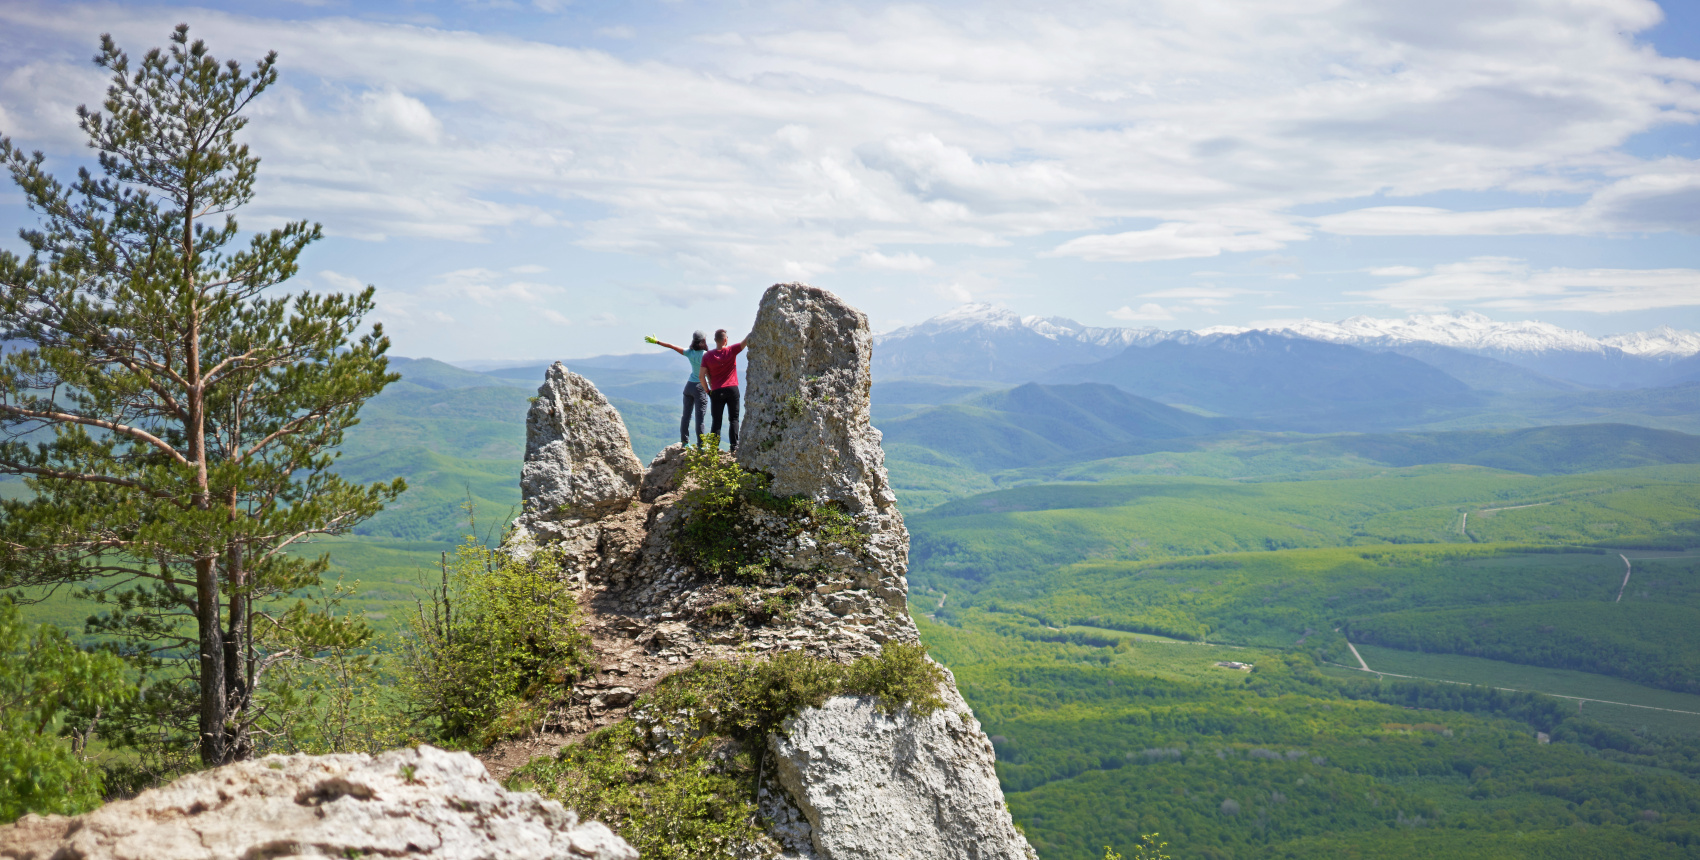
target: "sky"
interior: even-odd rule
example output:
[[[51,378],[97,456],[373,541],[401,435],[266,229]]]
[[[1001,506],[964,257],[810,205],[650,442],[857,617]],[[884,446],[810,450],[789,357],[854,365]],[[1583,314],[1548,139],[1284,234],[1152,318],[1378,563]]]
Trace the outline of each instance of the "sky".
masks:
[[[520,361],[642,351],[645,333],[683,343],[692,328],[746,330],[766,285],[800,280],[838,292],[886,332],[975,300],[1100,326],[1197,327],[1467,310],[1504,320],[1538,319],[1601,335],[1664,325],[1700,330],[1700,3],[1602,0],[1182,0],[904,4],[665,0],[619,2],[444,0],[89,4],[0,0],[0,132],[68,176],[91,158],[74,109],[100,103],[108,78],[91,60],[104,31],[138,57],[185,21],[218,58],[250,62],[276,49],[281,80],[250,107],[244,138],[262,159],[257,198],[238,218],[254,231],[305,218],[325,228],[289,289],[332,291],[378,286],[377,313],[400,356]],[[16,232],[37,219],[10,185],[0,190],[0,247],[22,251]]]

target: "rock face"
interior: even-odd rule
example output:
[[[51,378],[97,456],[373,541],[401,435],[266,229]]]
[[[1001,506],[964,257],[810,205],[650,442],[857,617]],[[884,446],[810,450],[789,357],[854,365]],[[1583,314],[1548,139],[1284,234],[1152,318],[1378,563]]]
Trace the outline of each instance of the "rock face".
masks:
[[[776,495],[804,494],[843,505],[851,514],[867,511],[896,512],[896,499],[888,484],[878,432],[869,425],[872,340],[866,316],[825,290],[801,284],[778,284],[765,291],[748,344],[749,362],[744,399],[744,429],[739,463],[772,476]]]
[[[667,675],[707,659],[739,659],[796,650],[843,662],[878,652],[884,643],[919,639],[906,607],[908,536],[885,470],[879,434],[869,423],[871,337],[865,316],[829,292],[800,284],[779,284],[765,291],[751,338],[739,465],[768,475],[774,496],[803,496],[847,515],[851,525],[831,536],[793,507],[744,506],[741,537],[761,557],[758,576],[711,575],[695,568],[677,542],[688,485],[685,448],[669,447],[643,472],[632,458],[623,421],[589,383],[555,364],[527,419],[527,459],[522,487],[526,508],[507,547],[518,555],[551,550],[582,586],[580,601],[600,671],[575,685],[569,704],[550,717],[558,738],[577,737],[628,716],[634,700]],[[870,703],[846,697],[800,715],[766,753],[763,809],[776,840],[798,858],[1015,858],[1033,855],[1010,821],[993,769],[994,751],[951,683],[944,694],[951,707],[925,718],[878,715]]]
[[[581,552],[595,546],[597,533],[588,527],[607,515],[623,511],[637,495],[645,471],[632,451],[629,435],[618,413],[592,383],[557,362],[550,367],[526,418],[527,437],[526,456],[520,479],[525,508],[516,525],[516,547],[541,539],[564,541]]]
[[[908,536],[885,470],[881,435],[870,423],[872,337],[865,315],[826,290],[796,283],[771,286],[763,296],[750,339],[743,434],[738,459],[741,466],[771,475],[773,492],[780,495],[808,495],[818,501],[836,504],[857,518],[868,539],[860,583],[900,613],[905,612]]]
[[[978,860],[1028,860],[1032,849],[1014,829],[993,769],[993,747],[954,688],[945,691],[946,707],[927,716],[879,713],[869,698],[836,696],[819,708],[807,710],[787,722],[785,734],[769,737],[779,781],[808,819],[815,853],[829,860],[860,858],[971,858]]]
[[[451,860],[637,860],[638,853],[601,823],[580,824],[574,814],[534,794],[505,791],[467,754],[424,747],[391,751],[381,755],[275,756],[188,775],[166,786],[76,817],[30,815],[0,830],[0,858],[30,860],[246,860],[250,858],[399,856]]]

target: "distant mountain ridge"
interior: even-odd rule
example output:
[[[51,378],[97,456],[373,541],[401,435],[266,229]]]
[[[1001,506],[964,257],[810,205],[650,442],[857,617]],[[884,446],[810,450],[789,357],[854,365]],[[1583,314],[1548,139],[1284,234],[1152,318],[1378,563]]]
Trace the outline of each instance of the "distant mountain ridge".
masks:
[[[968,304],[921,323],[876,336],[875,371],[882,378],[938,378],[1015,383],[1048,378],[1057,368],[1107,359],[1131,347],[1155,347],[1162,344],[1197,345],[1216,338],[1262,331],[1354,347],[1372,352],[1394,352],[1439,366],[1483,390],[1566,390],[1579,385],[1596,388],[1634,388],[1678,384],[1700,375],[1700,333],[1661,326],[1652,330],[1600,338],[1540,321],[1500,322],[1474,312],[1416,315],[1402,320],[1359,316],[1333,323],[1307,319],[1256,327],[1217,326],[1202,331],[1090,327],[1062,317],[1023,316],[990,304]]]
[[[1408,425],[1436,410],[1473,405],[1477,398],[1466,384],[1425,362],[1390,352],[1376,352],[1274,332],[1251,331],[1234,334],[1212,334],[1189,343],[1176,338],[1144,348],[1131,348],[1095,363],[1057,367],[1041,378],[1048,383],[1095,382],[1110,384],[1141,397],[1240,417],[1265,419],[1283,428],[1310,432]]]
[[[873,366],[876,379],[903,378],[943,378],[1016,384],[1034,379],[1057,366],[1105,359],[1135,345],[1150,345],[1176,336],[1156,328],[1131,329],[1090,327],[1062,317],[1020,316],[1005,308],[983,303],[967,304],[916,325],[875,336]]]

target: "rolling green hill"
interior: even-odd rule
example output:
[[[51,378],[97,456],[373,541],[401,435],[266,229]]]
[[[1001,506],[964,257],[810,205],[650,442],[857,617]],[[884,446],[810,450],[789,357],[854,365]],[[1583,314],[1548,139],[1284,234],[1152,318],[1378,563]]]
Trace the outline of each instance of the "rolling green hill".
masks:
[[[1202,417],[1100,384],[1054,385],[1027,384],[1011,390],[980,394],[962,402],[932,407],[879,425],[887,444],[907,449],[922,448],[976,471],[994,471],[1057,459],[1094,459],[1108,448],[1120,451],[1162,449],[1165,440],[1233,430],[1236,422]]]
[[[1197,343],[1165,342],[1147,347],[1133,347],[1100,362],[1058,368],[1041,379],[1046,382],[1101,382],[1165,403],[1190,405],[1219,414],[1278,422],[1281,429],[1315,431],[1390,427],[1411,424],[1433,413],[1471,408],[1480,401],[1468,386],[1428,364],[1398,354],[1369,352],[1354,347],[1258,332],[1212,337]]]
[[[991,492],[945,504],[910,519],[915,574],[944,573],[970,579],[1003,571],[1039,570],[1093,558],[1131,560],[1290,548],[1415,543],[1465,543],[1482,540],[1553,544],[1643,540],[1663,546],[1669,541],[1700,540],[1700,465],[1681,465],[1560,477],[1538,477],[1468,466],[1427,466],[1303,474],[1287,480],[1238,481],[1193,477],[1133,476],[1092,483],[1035,485]]]
[[[1085,421],[1056,437],[1079,442],[1073,449],[1052,439],[1029,440],[1020,414],[961,405],[916,409],[901,419],[883,423],[894,484],[910,511],[926,510],[945,501],[992,489],[1046,481],[1097,481],[1132,475],[1162,475],[1246,479],[1385,466],[1464,464],[1540,476],[1700,462],[1700,436],[1625,424],[1576,424],[1505,430],[1311,435],[1245,432],[1202,436],[1218,425],[1191,425],[1201,434],[1141,439],[1124,430],[1120,442],[1111,442],[1116,430]],[[970,403],[996,402],[984,397]]]

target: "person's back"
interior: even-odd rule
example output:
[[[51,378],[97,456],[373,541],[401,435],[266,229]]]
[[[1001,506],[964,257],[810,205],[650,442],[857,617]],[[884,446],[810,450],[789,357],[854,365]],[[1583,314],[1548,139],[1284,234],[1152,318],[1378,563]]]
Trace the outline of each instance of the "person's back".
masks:
[[[702,359],[707,351],[707,341],[700,330],[693,333],[689,349],[660,341],[653,336],[646,336],[645,341],[679,352],[689,362],[691,370],[683,391],[683,412],[680,425],[681,445],[689,444],[688,432],[693,414],[698,446],[702,443],[704,417],[709,405],[709,399],[705,384],[705,376],[702,366]]]
[[[738,443],[739,411],[739,395],[737,369],[737,356],[744,349],[748,339],[728,346],[726,330],[720,329],[715,332],[716,349],[708,351],[703,355],[701,363],[703,374],[707,379],[712,413],[712,432],[717,435],[721,433],[723,413],[730,413],[727,440],[731,451],[736,452]]]

